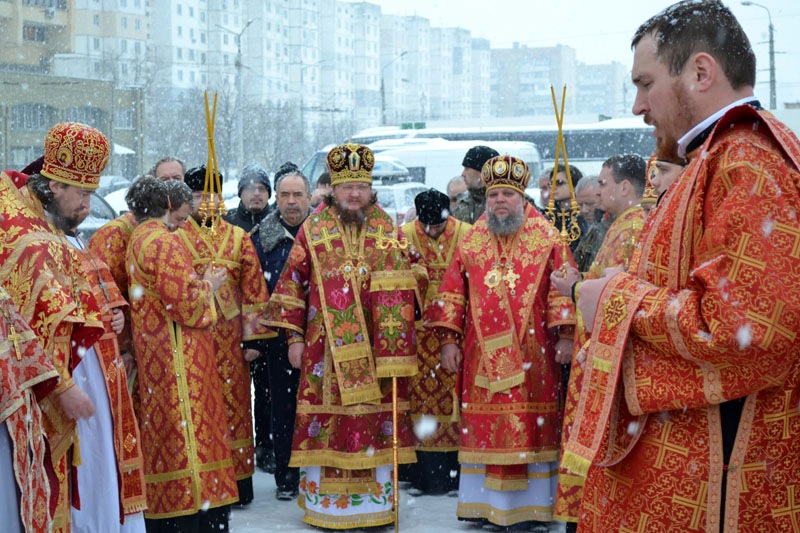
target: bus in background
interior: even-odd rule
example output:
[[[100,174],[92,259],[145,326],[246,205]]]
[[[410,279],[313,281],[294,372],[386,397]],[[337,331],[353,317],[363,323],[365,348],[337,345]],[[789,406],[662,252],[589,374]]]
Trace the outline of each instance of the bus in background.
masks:
[[[448,183],[453,177],[461,174],[463,170],[462,163],[464,156],[469,149],[477,145],[487,145],[501,154],[510,154],[523,160],[529,166],[532,177],[538,177],[542,171],[542,164],[539,151],[535,145],[529,142],[488,140],[484,139],[450,140],[439,138],[402,138],[379,140],[368,145],[378,157],[385,157],[398,161],[408,169],[412,181],[423,183],[428,188],[434,188],[446,193]]]
[[[610,119],[598,122],[564,124],[563,131],[569,162],[577,167],[586,175],[597,175],[603,162],[610,156],[625,153],[637,154],[646,159],[652,155],[655,149],[655,140],[652,134],[652,127],[646,125],[640,117]],[[419,129],[402,129],[398,126],[370,128],[352,136],[350,141],[368,145],[383,140],[404,140],[428,138],[440,138],[450,140],[481,139],[485,141],[521,141],[535,144],[539,150],[543,167],[552,166],[555,157],[557,134],[557,126],[553,125],[474,126],[454,127],[439,126]]]

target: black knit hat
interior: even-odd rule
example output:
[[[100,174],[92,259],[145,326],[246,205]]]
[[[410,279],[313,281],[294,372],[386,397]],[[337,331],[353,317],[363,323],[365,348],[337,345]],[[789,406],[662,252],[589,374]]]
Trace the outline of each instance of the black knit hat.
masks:
[[[238,185],[238,194],[240,197],[244,188],[251,185],[260,184],[264,186],[267,190],[267,194],[271,197],[272,191],[268,172],[262,167],[256,163],[252,163],[245,166],[242,170]]]
[[[449,197],[443,193],[433,188],[418,194],[414,200],[417,213],[417,217],[420,223],[428,225],[436,225],[444,223],[448,219],[450,206]]]
[[[282,176],[300,171],[299,167],[292,162],[288,161],[281,165],[279,169],[275,173],[274,177],[274,181],[277,185],[277,182]]]
[[[205,164],[200,166],[192,168],[186,171],[184,177],[184,181],[193,192],[203,192],[205,183],[206,168]],[[220,184],[224,181],[223,174],[219,173]]]
[[[487,146],[477,145],[468,150],[462,162],[463,167],[471,168],[480,172],[485,162],[490,159],[499,155],[497,151]]]

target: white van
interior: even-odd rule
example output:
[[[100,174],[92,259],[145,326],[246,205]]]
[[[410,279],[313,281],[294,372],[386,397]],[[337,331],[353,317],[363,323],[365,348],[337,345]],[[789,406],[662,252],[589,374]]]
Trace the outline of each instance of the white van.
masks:
[[[515,141],[496,141],[466,140],[452,141],[439,138],[407,138],[403,139],[388,139],[380,140],[368,145],[375,154],[395,159],[408,169],[413,181],[424,183],[428,187],[432,187],[446,193],[447,184],[453,177],[462,174],[462,162],[465,155],[470,148],[477,145],[485,145],[497,150],[501,155],[506,154],[522,159],[529,166],[533,181],[542,173],[542,165],[539,151],[535,145],[529,142]]]

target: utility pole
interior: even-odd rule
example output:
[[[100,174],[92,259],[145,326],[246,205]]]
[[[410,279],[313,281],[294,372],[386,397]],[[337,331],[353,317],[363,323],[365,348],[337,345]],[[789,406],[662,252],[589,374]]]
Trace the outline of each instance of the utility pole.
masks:
[[[385,86],[384,73],[387,67],[388,67],[398,60],[405,56],[408,52],[407,50],[403,50],[402,52],[389,61],[381,68],[380,77],[380,86],[381,108],[381,125],[386,125],[386,101]]]
[[[234,31],[219,25],[215,25],[219,28],[234,35],[237,48],[237,53],[235,63],[236,84],[237,94],[235,123],[236,139],[236,158],[234,167],[238,173],[244,164],[243,131],[243,103],[244,98],[243,94],[242,57],[241,36],[254,21],[254,19],[249,19],[238,33]]]
[[[744,6],[753,6],[762,8],[767,12],[769,24],[768,29],[769,59],[770,65],[769,69],[770,75],[770,102],[769,109],[773,110],[777,109],[776,96],[776,80],[775,61],[774,38],[774,28],[770,10],[765,6],[758,3],[746,0],[740,3]]]

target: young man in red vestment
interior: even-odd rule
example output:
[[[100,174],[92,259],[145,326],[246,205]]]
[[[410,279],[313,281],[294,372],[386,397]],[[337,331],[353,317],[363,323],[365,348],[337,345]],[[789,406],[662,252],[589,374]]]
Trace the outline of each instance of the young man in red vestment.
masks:
[[[562,251],[570,261],[571,253],[559,241],[557,232],[550,222],[525,200],[524,191],[531,175],[526,163],[508,155],[487,160],[480,175],[486,187],[487,209],[460,243],[443,278],[438,293],[425,313],[426,328],[434,329],[441,342],[442,367],[457,374],[456,391],[460,398],[461,422],[459,453],[461,472],[457,518],[485,522],[500,526],[529,527],[544,531],[552,517],[561,422],[561,367],[556,357],[567,361],[572,352],[573,308],[569,298],[561,296],[550,283],[550,273],[562,267]]]
[[[274,332],[261,325],[259,321],[266,307],[269,295],[260,262],[250,236],[240,227],[220,218],[212,229],[210,212],[216,209],[215,198],[211,200],[208,214],[202,210],[206,170],[205,165],[187,170],[184,181],[192,191],[194,207],[191,217],[176,233],[186,246],[192,257],[192,266],[199,277],[217,264],[227,272],[226,281],[215,295],[217,321],[210,328],[213,339],[216,362],[220,375],[227,426],[231,434],[231,453],[237,480],[240,506],[248,504],[253,500],[253,482],[255,448],[253,436],[253,418],[251,408],[250,363],[261,355],[257,349],[257,342],[275,336]]]
[[[417,438],[417,463],[409,466],[410,495],[446,493],[458,490],[458,458],[459,424],[453,412],[456,374],[441,367],[440,344],[434,332],[425,328],[422,320],[417,323],[418,361],[419,373],[411,378],[409,387],[412,417]],[[414,200],[418,218],[403,225],[401,229],[409,241],[412,253],[418,254],[420,263],[426,271],[428,283],[418,288],[418,306],[423,311],[432,305],[445,272],[451,262],[458,245],[472,226],[449,215],[450,201],[447,195],[435,189],[430,189],[417,195]]]
[[[673,5],[644,23],[634,35],[633,83],[638,87],[633,111],[655,127],[658,150],[668,153],[676,147],[689,164],[645,222],[640,255],[636,253],[627,271],[584,282],[578,290],[578,307],[592,332],[577,409],[562,464],[574,472],[587,475],[578,531],[791,531],[797,529],[795,488],[800,482],[800,419],[797,415],[800,396],[800,266],[798,218],[800,211],[800,142],[788,128],[763,109],[753,94],[756,60],[747,37],[730,10],[717,1],[687,1]]]

